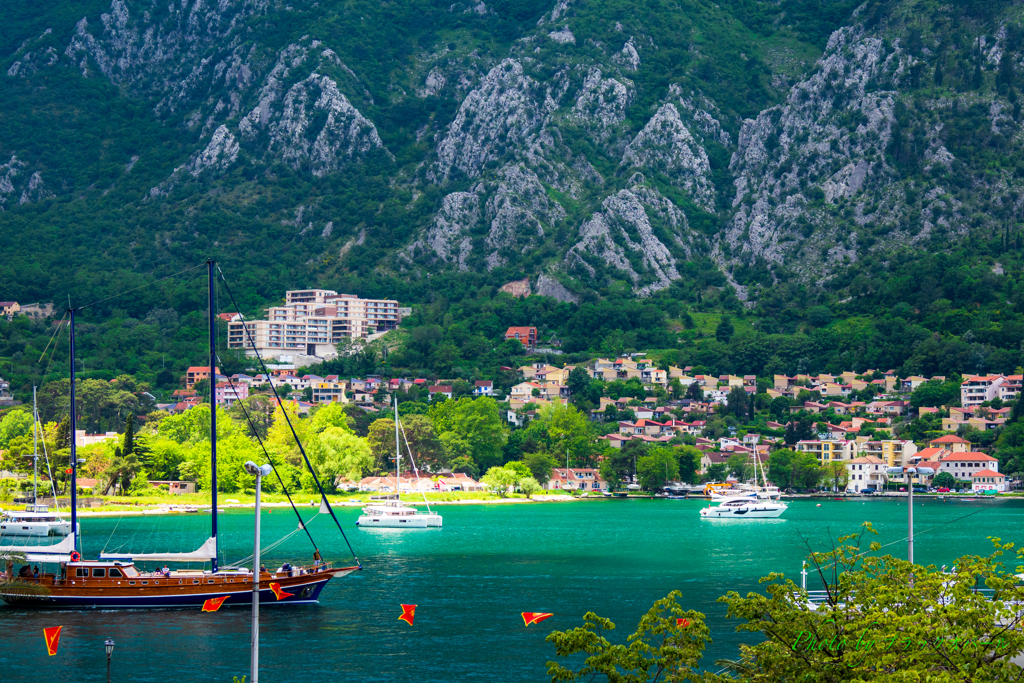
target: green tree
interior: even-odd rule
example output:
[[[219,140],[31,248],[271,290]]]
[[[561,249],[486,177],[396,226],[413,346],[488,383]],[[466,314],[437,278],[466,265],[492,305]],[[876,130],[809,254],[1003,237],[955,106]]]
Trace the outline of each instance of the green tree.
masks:
[[[722,343],[728,343],[733,336],[735,331],[735,329],[729,316],[725,314],[721,319],[717,326],[716,325],[715,336],[716,340]]]
[[[912,393],[910,399],[911,404],[914,408],[925,406],[931,407],[948,406],[959,406],[961,379],[958,375],[949,378],[945,381],[937,380],[931,380],[920,385]]]
[[[481,471],[501,462],[503,445],[506,437],[505,425],[501,418],[497,401],[489,397],[484,397],[474,400],[461,399],[452,421],[452,430],[461,435],[471,445],[473,457]]]
[[[666,482],[678,479],[679,475],[679,460],[673,447],[652,447],[648,449],[648,454],[640,458],[637,463],[637,470],[639,482],[646,491],[653,491],[662,488]]]
[[[608,447],[604,452],[600,468],[601,477],[608,483],[610,488],[616,488],[633,475],[635,463],[646,454],[646,444],[638,440],[631,440],[624,443],[621,448]]]
[[[487,470],[486,474],[482,477],[481,482],[487,485],[493,492],[502,498],[506,497],[510,489],[516,485],[518,481],[522,478],[519,472],[512,468],[495,466]]]
[[[687,399],[698,401],[703,401],[703,389],[699,383],[694,381],[687,386],[685,395]]]
[[[532,498],[532,496],[542,490],[542,487],[538,481],[532,477],[527,476],[519,479],[517,485],[520,492],[527,496],[527,498]]]
[[[703,480],[706,482],[720,482],[725,481],[729,473],[725,463],[716,463],[708,466],[703,476]]]
[[[12,410],[0,420],[0,448],[7,448],[11,441],[18,438],[31,435],[33,422],[31,414],[27,411],[23,410]]]
[[[393,470],[394,464],[391,459],[395,457],[396,450],[395,423],[393,419],[387,418],[382,418],[373,422],[368,429],[367,441],[374,462],[373,469],[378,472]]]
[[[355,483],[373,470],[375,462],[373,453],[367,439],[359,438],[346,427],[330,426],[316,436],[317,445],[324,457],[319,464],[321,479],[325,486],[334,485],[337,479],[345,478]]]
[[[690,483],[696,483],[699,470],[700,470],[703,453],[698,449],[691,445],[684,445],[676,449],[679,459],[678,463],[680,481]]]
[[[704,615],[693,610],[685,611],[677,602],[682,596],[680,591],[673,591],[667,597],[657,601],[641,620],[635,632],[626,639],[626,644],[613,644],[604,634],[615,629],[614,623],[589,611],[583,617],[584,625],[567,631],[553,631],[545,640],[555,646],[556,656],[578,662],[581,666],[578,670],[570,669],[556,661],[548,661],[547,672],[553,682],[606,680],[612,683],[643,683],[661,681],[699,681],[703,678],[698,669],[705,645],[710,639],[710,632],[704,622]]]
[[[736,477],[739,481],[744,482],[752,477],[753,464],[747,454],[736,453],[729,457],[725,465],[728,472]]]
[[[996,552],[987,557],[965,556],[952,563],[952,569],[913,564],[898,558],[867,553],[881,549],[877,541],[864,548],[864,535],[875,531],[866,522],[862,533],[840,536],[830,552],[810,552],[809,561],[827,587],[824,603],[809,611],[806,592],[778,572],[762,578],[762,590],[744,595],[732,591],[718,600],[728,607],[728,617],[739,620],[737,632],[754,635],[761,642],[740,645],[740,657],[729,665],[730,675],[709,679],[719,681],[1009,681],[1019,678],[1020,668],[1009,661],[1024,649],[1024,634],[1017,605],[1024,595],[1016,577],[1001,564],[1000,555],[1014,553],[1014,546],[995,540]],[[975,590],[984,585],[995,593],[991,598]],[[1021,551],[1016,549],[1017,563],[1021,562]]]
[[[951,473],[943,471],[936,474],[933,480],[932,485],[937,488],[956,488],[956,480]]]
[[[546,453],[542,452],[525,453],[523,459],[524,464],[528,467],[532,477],[543,486],[550,480],[552,471],[558,464],[554,458]]]

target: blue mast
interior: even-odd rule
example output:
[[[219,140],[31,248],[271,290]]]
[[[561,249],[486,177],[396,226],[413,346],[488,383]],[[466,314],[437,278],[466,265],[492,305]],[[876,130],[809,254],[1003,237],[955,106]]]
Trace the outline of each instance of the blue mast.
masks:
[[[79,542],[77,516],[77,461],[76,430],[77,426],[76,405],[75,341],[75,309],[69,309],[70,317],[69,335],[70,345],[70,462],[69,466],[71,471],[70,495],[71,507],[71,533],[73,534],[75,551],[79,551]]]
[[[212,507],[211,513],[212,525],[212,530],[211,534],[215,543],[215,556],[212,560],[212,571],[216,572],[218,568],[219,544],[217,537],[217,473],[216,452],[217,436],[216,413],[216,333],[214,291],[214,261],[209,259],[208,264],[209,306],[209,379],[211,414],[211,473]]]

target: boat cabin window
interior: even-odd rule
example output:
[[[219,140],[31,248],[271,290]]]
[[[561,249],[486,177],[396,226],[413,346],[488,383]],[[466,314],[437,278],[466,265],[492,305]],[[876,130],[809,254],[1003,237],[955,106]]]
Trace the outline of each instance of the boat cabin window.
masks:
[[[88,577],[89,573],[88,568],[78,567],[76,570],[76,577]]]
[[[115,568],[109,568],[109,578],[120,578],[124,576],[119,569]]]
[[[105,577],[106,573],[105,568],[92,568],[92,576],[95,578],[101,578]]]

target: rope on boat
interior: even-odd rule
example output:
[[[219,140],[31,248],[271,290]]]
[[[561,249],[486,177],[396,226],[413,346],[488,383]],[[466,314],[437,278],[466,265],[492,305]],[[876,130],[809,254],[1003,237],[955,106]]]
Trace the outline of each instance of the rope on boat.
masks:
[[[308,538],[315,549],[320,550],[307,528],[301,516],[290,495],[286,486],[261,438],[249,413],[246,409],[243,401],[237,401],[237,404],[241,409],[250,427],[254,436],[258,442],[273,470],[287,498],[290,505],[299,521],[299,528],[305,531]],[[228,381],[237,396],[237,388],[229,376]]]
[[[300,526],[277,541],[261,549],[261,553],[265,552],[269,552],[275,549],[295,535],[299,530],[303,528],[303,524],[300,524]],[[249,555],[232,563],[234,565],[243,565],[254,558],[254,555]],[[306,524],[313,521],[320,514],[319,512],[311,518]]]
[[[404,428],[400,420],[396,409],[396,419],[403,438],[405,441],[407,449],[413,469],[414,474],[418,483],[420,479],[418,475],[418,470],[415,464],[411,448],[408,443]],[[425,491],[421,491],[425,505],[426,503],[427,512],[430,513],[429,503],[426,498]],[[399,502],[400,500],[400,485],[396,478],[396,492],[398,492]]]
[[[361,568],[361,564],[342,526],[329,502],[318,477],[293,426],[286,410],[273,382],[269,382],[274,395],[309,471],[314,480],[321,495],[322,503],[327,509],[344,539],[357,565]],[[243,324],[243,328],[258,361],[269,381],[270,374],[253,340],[248,324]],[[241,311],[228,284],[226,277],[218,263],[217,268],[229,297],[236,311]]]

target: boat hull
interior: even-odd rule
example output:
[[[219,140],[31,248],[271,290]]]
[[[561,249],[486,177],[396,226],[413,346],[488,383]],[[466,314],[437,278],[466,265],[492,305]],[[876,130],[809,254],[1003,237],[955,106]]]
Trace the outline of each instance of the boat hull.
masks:
[[[435,514],[417,514],[402,517],[390,518],[386,515],[362,515],[355,524],[362,528],[442,528],[442,516]]]
[[[10,522],[6,521],[0,524],[0,536],[40,537],[44,537],[52,535],[58,535],[65,536],[69,534],[71,527],[70,522]]]
[[[719,507],[701,509],[701,515],[702,519],[762,519],[777,518],[787,509],[785,506],[769,505],[758,506],[753,500],[751,505],[740,508],[730,509]]]
[[[220,581],[212,585],[201,583],[154,585],[127,587],[76,585],[41,585],[48,590],[48,594],[32,594],[33,581],[14,580],[0,584],[0,599],[14,607],[40,609],[76,609],[201,608],[206,600],[226,596],[223,607],[252,605],[252,583],[234,583],[230,585]],[[292,577],[262,577],[259,595],[260,604],[276,605],[317,603],[320,593],[330,579],[357,571],[361,567],[346,567]],[[277,584],[278,592],[270,587],[271,583]]]

